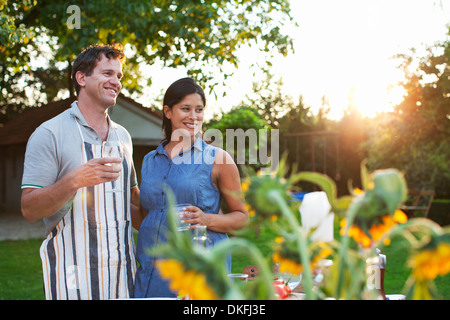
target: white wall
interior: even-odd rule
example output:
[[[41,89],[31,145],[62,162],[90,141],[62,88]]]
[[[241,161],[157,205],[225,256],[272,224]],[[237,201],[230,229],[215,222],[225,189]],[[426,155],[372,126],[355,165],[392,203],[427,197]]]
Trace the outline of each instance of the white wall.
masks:
[[[126,101],[119,98],[116,105],[108,110],[109,114],[112,120],[120,124],[126,128],[130,134],[135,144],[144,145],[158,145],[163,138],[161,131],[162,120],[144,111],[137,108]]]

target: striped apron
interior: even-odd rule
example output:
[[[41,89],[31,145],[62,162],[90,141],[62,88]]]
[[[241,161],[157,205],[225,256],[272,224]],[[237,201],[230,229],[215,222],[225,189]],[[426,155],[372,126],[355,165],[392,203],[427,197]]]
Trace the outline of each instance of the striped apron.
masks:
[[[46,238],[40,248],[40,255],[42,260],[45,294],[46,299],[106,299],[129,298],[134,296],[134,278],[136,270],[134,238],[132,234],[130,208],[130,178],[131,162],[125,157],[122,166],[121,176],[117,181],[105,183],[96,186],[80,188],[73,199],[72,207],[55,228]],[[101,145],[85,143],[80,127],[77,123],[82,143],[83,164],[93,158],[102,157]],[[113,183],[118,183],[123,192],[105,192],[112,187]]]

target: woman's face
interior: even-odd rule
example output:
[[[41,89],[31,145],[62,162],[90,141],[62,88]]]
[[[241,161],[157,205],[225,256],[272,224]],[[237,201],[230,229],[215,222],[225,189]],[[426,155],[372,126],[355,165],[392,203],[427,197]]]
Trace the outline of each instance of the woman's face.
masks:
[[[203,122],[204,110],[204,105],[201,97],[198,93],[194,93],[188,95],[181,101],[170,108],[166,104],[164,107],[164,115],[171,121],[172,127],[172,140],[180,140],[176,137],[185,136],[190,136],[193,140],[196,134],[201,131]]]

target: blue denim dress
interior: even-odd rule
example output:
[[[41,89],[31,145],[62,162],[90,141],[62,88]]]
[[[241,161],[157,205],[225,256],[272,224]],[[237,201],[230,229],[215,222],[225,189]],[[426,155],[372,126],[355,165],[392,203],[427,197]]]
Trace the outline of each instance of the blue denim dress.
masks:
[[[216,153],[218,149],[205,143],[202,139],[197,139],[191,148],[170,159],[162,142],[157,149],[147,154],[144,159],[141,173],[142,181],[140,187],[140,198],[141,204],[148,214],[142,223],[138,235],[136,256],[140,265],[136,273],[135,298],[146,297],[176,297],[177,293],[170,290],[168,282],[160,277],[158,270],[154,267],[155,258],[147,254],[148,249],[166,241],[165,234],[168,228],[167,209],[167,199],[163,185],[170,186],[176,198],[176,203],[189,203],[200,208],[203,212],[208,213],[218,214],[222,200],[219,189],[214,186],[212,179],[212,170]],[[212,245],[218,242],[228,238],[227,234],[207,230]],[[231,268],[231,256],[225,261],[229,272]]]

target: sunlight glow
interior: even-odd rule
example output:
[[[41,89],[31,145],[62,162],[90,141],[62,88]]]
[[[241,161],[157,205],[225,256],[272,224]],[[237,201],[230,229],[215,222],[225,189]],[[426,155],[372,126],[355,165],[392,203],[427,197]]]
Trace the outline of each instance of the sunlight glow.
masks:
[[[376,116],[379,112],[387,112],[392,111],[394,106],[399,104],[403,99],[405,92],[404,88],[395,84],[399,80],[394,73],[388,73],[378,77],[369,78],[364,82],[358,85],[354,91],[353,102],[355,107],[360,111],[362,116],[371,118]]]

